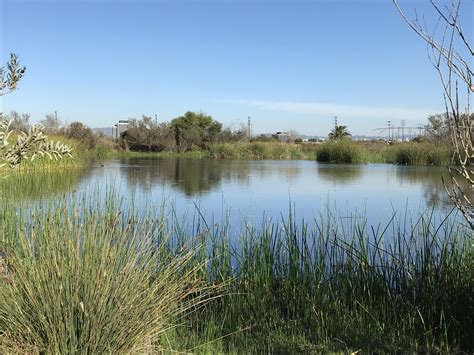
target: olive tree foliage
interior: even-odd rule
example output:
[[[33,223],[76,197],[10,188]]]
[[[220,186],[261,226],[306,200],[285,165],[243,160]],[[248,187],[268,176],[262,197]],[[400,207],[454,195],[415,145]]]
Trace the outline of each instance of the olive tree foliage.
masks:
[[[66,156],[71,157],[71,148],[59,142],[48,141],[47,136],[43,131],[43,127],[38,125],[29,128],[28,130],[19,132],[15,138],[12,134],[14,131],[10,120],[5,119],[0,112],[0,166],[8,166],[12,168],[16,168],[25,160],[29,159],[33,160],[38,156],[47,156],[51,159],[60,159]],[[25,72],[25,67],[21,67],[17,55],[12,53],[8,62],[6,72],[3,67],[0,67],[0,97],[17,89],[19,83]]]
[[[461,12],[464,8],[460,0],[440,3],[430,0],[431,7],[438,21],[429,28],[424,16],[419,16],[415,10],[414,18],[410,18],[399,5],[397,0],[392,0],[398,11],[406,22],[427,44],[428,56],[440,79],[442,86],[450,137],[455,149],[455,153],[450,168],[450,181],[444,181],[446,190],[451,200],[461,212],[470,227],[474,230],[474,202],[471,197],[474,186],[474,136],[474,121],[470,104],[471,95],[474,91],[472,61],[474,54],[472,43],[468,38],[461,22]],[[467,17],[472,16],[472,14],[467,13]],[[465,180],[465,184],[460,181]]]

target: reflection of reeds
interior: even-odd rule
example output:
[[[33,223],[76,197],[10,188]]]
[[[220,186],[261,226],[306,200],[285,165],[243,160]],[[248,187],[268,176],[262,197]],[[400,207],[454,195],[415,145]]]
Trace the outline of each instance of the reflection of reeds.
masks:
[[[322,178],[327,181],[341,184],[345,184],[351,182],[356,181],[362,178],[364,174],[365,167],[360,165],[340,165],[322,164],[318,164],[317,167],[318,176]]]
[[[56,169],[50,170],[46,169],[42,169],[19,171],[10,172],[0,178],[0,200],[14,200],[16,201],[25,200],[29,201],[52,196],[59,193],[64,193],[72,190],[78,185],[79,181],[85,177],[90,172],[90,168],[70,167],[67,169]]]
[[[138,214],[131,205],[122,209],[110,194],[104,206],[98,201],[82,206],[83,201],[94,201],[94,197],[47,204],[19,217],[4,205],[2,229],[2,244],[12,285],[0,287],[0,328],[5,335],[0,340],[0,346],[25,350],[68,352],[79,349],[95,352],[136,350],[142,339],[152,339],[151,343],[179,350],[276,352],[295,351],[409,351],[414,352],[463,350],[468,352],[474,349],[472,320],[474,272],[471,232],[451,218],[439,224],[426,215],[410,223],[395,216],[387,225],[369,226],[364,218],[339,219],[330,212],[316,217],[313,223],[298,222],[292,212],[279,221],[264,220],[257,229],[242,220],[240,228],[233,229],[225,217],[221,225],[206,223],[197,210],[195,220],[183,220],[164,210],[158,216],[150,212]],[[203,292],[190,292],[203,287],[194,281],[206,280],[209,285],[227,285],[225,290],[213,294],[223,296],[179,320],[182,325],[164,333],[166,327],[182,309],[202,301]],[[207,259],[209,263],[205,270],[201,267]]]

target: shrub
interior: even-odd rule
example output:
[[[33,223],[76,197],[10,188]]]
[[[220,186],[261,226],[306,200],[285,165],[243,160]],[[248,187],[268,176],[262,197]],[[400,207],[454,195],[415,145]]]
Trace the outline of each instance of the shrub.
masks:
[[[362,163],[364,160],[364,151],[358,144],[347,139],[336,141],[328,141],[321,144],[317,147],[316,152],[316,159],[318,162],[339,163]]]

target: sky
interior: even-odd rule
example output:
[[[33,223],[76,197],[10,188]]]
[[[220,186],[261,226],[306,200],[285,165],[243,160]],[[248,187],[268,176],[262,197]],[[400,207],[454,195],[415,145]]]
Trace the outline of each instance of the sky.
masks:
[[[92,127],[107,127],[122,119],[156,114],[159,121],[168,121],[189,111],[205,112],[231,128],[237,128],[251,116],[253,133],[295,130],[301,134],[326,136],[333,124],[334,116],[355,135],[373,135],[390,120],[396,125],[405,119],[407,127],[425,123],[428,115],[443,111],[444,104],[439,79],[428,59],[426,46],[405,23],[390,0],[313,1],[309,0],[266,1],[262,0],[170,0],[166,1],[124,0],[69,1],[65,0],[0,0],[0,57],[5,65],[10,52],[16,52],[27,69],[18,91],[2,97],[0,110],[30,113],[34,123],[55,110],[64,122],[81,121]],[[401,4],[411,16],[415,7],[429,21],[434,19],[427,0],[400,0]],[[464,0],[463,24],[472,40],[473,16],[472,1]]]

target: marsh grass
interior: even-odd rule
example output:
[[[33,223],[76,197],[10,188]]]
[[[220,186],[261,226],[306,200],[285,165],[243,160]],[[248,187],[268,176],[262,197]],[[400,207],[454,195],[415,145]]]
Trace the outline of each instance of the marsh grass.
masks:
[[[453,147],[439,145],[427,142],[408,142],[389,144],[378,143],[358,142],[346,139],[338,141],[327,141],[316,146],[316,159],[318,162],[333,163],[383,163],[405,165],[433,165],[446,166],[450,165],[453,154]]]
[[[325,352],[329,351],[428,352],[472,351],[474,347],[473,313],[474,309],[474,257],[471,231],[462,226],[454,215],[437,222],[430,213],[414,219],[396,214],[385,224],[370,227],[364,217],[343,218],[328,209],[310,221],[299,220],[291,210],[279,220],[263,219],[261,225],[252,225],[242,219],[240,226],[231,226],[228,213],[217,223],[206,221],[198,209],[190,218],[178,218],[172,207],[146,208],[146,213],[136,212],[131,201],[120,202],[111,192],[104,199],[97,194],[81,198],[70,196],[25,210],[19,210],[7,204],[2,205],[1,248],[8,269],[0,289],[0,349],[5,352],[122,352],[167,350],[202,352]]]
[[[380,152],[381,157],[384,162],[393,164],[410,165],[442,165],[446,166],[450,165],[453,155],[453,147],[429,143],[419,143],[411,142],[409,143],[400,143],[385,147]]]
[[[414,221],[395,215],[386,225],[368,226],[364,218],[352,218],[341,220],[330,213],[318,216],[311,224],[304,221],[298,221],[291,212],[279,221],[265,221],[257,228],[246,225],[233,243],[215,231],[209,233],[211,255],[220,256],[210,264],[209,275],[215,282],[229,281],[228,294],[207,305],[198,317],[191,316],[186,327],[177,329],[175,336],[185,349],[206,350],[210,343],[223,351],[239,351],[251,348],[253,352],[336,351],[420,352],[472,351],[474,347],[474,331],[472,315],[474,310],[474,258],[471,231],[461,226],[455,218],[435,222],[432,215],[427,214]]]
[[[205,263],[196,258],[197,251],[183,245],[171,251],[166,246],[167,235],[163,233],[162,226],[153,218],[141,218],[131,213],[119,212],[109,200],[104,206],[74,198],[67,201],[58,201],[26,211],[3,208],[1,249],[3,256],[4,272],[0,281],[0,353],[125,353],[156,350],[163,346],[155,341],[158,336],[173,327],[179,317],[205,300],[207,291],[202,282],[202,270]],[[97,196],[91,200],[96,202]]]
[[[352,163],[354,164],[367,162],[368,158],[366,153],[367,151],[363,149],[361,145],[348,139],[343,139],[336,141],[328,141],[321,144],[317,147],[316,154],[316,159],[318,162],[333,163]]]
[[[216,159],[274,159],[278,160],[285,159],[312,159],[314,154],[307,154],[300,145],[277,142],[237,142],[235,143],[229,143],[215,144],[210,146],[208,152],[208,157]]]

